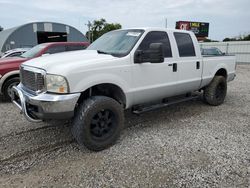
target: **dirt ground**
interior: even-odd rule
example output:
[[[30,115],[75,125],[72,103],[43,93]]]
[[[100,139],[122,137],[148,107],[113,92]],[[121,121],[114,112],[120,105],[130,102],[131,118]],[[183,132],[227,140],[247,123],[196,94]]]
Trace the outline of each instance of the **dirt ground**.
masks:
[[[17,108],[13,104],[1,101],[0,106],[0,187],[250,187],[250,65],[238,65],[236,79],[228,85],[228,92],[224,105],[214,107],[204,104],[201,100],[191,101],[172,106],[138,116],[126,112],[126,127],[117,144],[106,150],[97,153],[91,152],[86,149],[79,149],[71,135],[69,123],[64,121],[60,122],[49,122],[36,124],[27,122],[19,113]]]

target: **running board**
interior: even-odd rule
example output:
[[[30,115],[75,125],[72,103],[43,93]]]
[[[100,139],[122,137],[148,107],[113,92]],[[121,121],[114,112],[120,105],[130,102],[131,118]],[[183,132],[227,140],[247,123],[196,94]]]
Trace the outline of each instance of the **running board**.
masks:
[[[200,97],[199,95],[193,95],[195,96],[191,96],[180,99],[174,101],[161,103],[159,104],[155,104],[150,106],[140,107],[139,108],[132,111],[133,113],[138,115],[143,113],[151,111],[162,108],[175,104],[178,104],[179,103],[188,101],[196,99]]]

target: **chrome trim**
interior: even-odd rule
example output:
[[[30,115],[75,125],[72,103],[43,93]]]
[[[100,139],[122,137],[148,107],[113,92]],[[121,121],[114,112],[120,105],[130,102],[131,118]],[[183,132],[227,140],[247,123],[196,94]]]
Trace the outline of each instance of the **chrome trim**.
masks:
[[[37,73],[42,73],[40,74],[46,75],[46,71],[43,69],[33,67],[25,65],[23,65],[19,66],[25,70]]]
[[[12,98],[12,102],[21,110],[28,121],[35,122],[39,122],[42,120],[38,118],[31,117],[30,113],[28,110],[26,105],[28,104],[36,106],[40,109],[43,114],[50,114],[50,115],[70,112],[74,112],[77,102],[80,96],[80,93],[62,95],[58,94],[42,93],[38,95],[34,95],[30,93],[29,93],[23,89],[21,84],[18,85],[13,87]],[[17,94],[20,100],[21,105],[16,101],[15,100],[15,93]]]
[[[41,93],[46,92],[46,71],[43,69],[33,67],[24,65],[21,65],[20,67],[20,71],[21,73],[23,69],[24,70],[35,73],[40,73],[43,77],[44,81],[43,83],[44,85],[42,90],[40,90],[34,91],[29,89],[32,93],[37,95]],[[22,72],[20,75],[20,80],[22,83]],[[37,85],[37,75],[34,76],[36,76],[35,78],[35,82]],[[23,86],[26,88],[24,85]]]
[[[35,119],[30,116],[27,111],[25,98],[22,92],[15,86],[13,88],[14,91],[12,93],[12,97],[11,97],[13,102],[21,111],[21,113],[23,113],[25,117],[28,121],[37,123],[43,121],[39,119]],[[17,103],[19,102],[14,101],[14,93],[15,92],[18,92],[17,93],[20,99],[21,104]]]

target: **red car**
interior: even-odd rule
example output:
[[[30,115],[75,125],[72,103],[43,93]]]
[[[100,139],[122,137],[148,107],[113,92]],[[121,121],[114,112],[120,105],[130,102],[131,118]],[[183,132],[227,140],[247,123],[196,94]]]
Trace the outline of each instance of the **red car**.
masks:
[[[86,42],[54,42],[52,43],[46,43],[40,44],[34,47],[23,54],[19,57],[8,58],[0,59],[0,94],[3,94],[4,98],[8,100],[10,100],[11,90],[12,87],[19,84],[19,68],[20,64],[28,60],[38,57],[50,54],[53,54],[62,52],[78,50],[82,50],[86,48],[90,44]]]

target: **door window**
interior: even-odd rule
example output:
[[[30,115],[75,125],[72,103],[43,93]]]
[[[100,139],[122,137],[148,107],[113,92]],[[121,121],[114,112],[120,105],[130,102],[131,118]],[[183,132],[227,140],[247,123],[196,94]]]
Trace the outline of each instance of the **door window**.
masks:
[[[195,50],[194,47],[193,42],[190,35],[187,33],[176,33],[178,32],[174,33],[174,35],[178,48],[180,58],[181,57],[185,57],[196,56],[195,54]]]
[[[151,43],[161,43],[163,44],[164,56],[165,57],[172,57],[172,54],[170,42],[168,36],[166,32],[162,31],[153,31],[148,33],[141,43],[138,49],[144,51],[149,50],[149,47]]]

